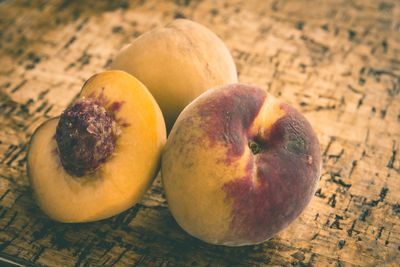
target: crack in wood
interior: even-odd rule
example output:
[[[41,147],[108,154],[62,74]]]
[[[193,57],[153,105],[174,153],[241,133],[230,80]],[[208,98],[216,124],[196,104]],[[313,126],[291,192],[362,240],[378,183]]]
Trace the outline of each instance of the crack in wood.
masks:
[[[329,175],[330,179],[326,180],[329,182],[332,182],[345,188],[349,188],[353,185],[345,183],[341,178],[336,178],[338,177],[342,177],[341,173],[342,169],[337,170],[339,171],[329,171],[325,173],[322,175],[320,176]]]
[[[393,141],[392,152],[392,154],[387,165],[386,166],[387,168],[392,169],[398,173],[400,173],[400,167],[398,167],[398,168],[394,166],[394,162],[396,161],[397,151],[396,145],[396,141]]]
[[[16,92],[24,86],[27,82],[27,80],[25,79],[23,80],[11,90],[11,93],[15,93]]]
[[[343,230],[343,228],[341,228],[340,223],[341,220],[343,220],[343,217],[336,214],[335,213],[335,217],[334,221],[329,227],[334,229]]]
[[[360,231],[356,230],[355,227],[357,220],[354,220],[351,227],[347,231],[349,237],[352,237],[353,233],[354,232],[358,234],[360,234]]]
[[[335,208],[336,204],[336,194],[333,194],[328,200],[328,204],[333,208]]]
[[[345,246],[346,242],[346,240],[341,240],[338,242],[338,246],[340,250],[341,249]]]
[[[349,179],[351,177],[353,172],[357,165],[357,160],[353,160],[351,169],[350,169],[348,177]]]
[[[365,209],[362,213],[359,218],[359,220],[365,222],[367,217],[371,214],[371,210],[368,208],[369,209]]]
[[[332,155],[332,154],[327,156],[329,157],[327,158],[331,159],[333,159],[331,158],[335,159],[335,162],[339,162],[338,161],[342,156],[344,152],[344,149],[340,149],[342,150],[338,153],[340,154]]]
[[[323,199],[326,198],[326,195],[322,193],[321,192],[321,188],[320,188],[316,191],[315,196],[316,196]]]

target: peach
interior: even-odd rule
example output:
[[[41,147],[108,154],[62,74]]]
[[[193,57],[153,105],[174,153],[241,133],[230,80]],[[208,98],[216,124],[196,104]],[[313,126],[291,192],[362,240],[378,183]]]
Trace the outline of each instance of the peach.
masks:
[[[161,151],[166,141],[166,131],[163,117],[159,106],[143,84],[127,73],[120,71],[107,71],[91,77],[84,85],[77,100],[68,107],[60,116],[44,122],[32,135],[27,158],[27,169],[34,195],[39,206],[49,217],[62,222],[84,222],[98,220],[117,214],[129,208],[139,200],[151,183],[159,168]]]
[[[163,27],[154,29],[142,35],[120,51],[111,64],[111,69],[117,69],[125,71],[133,75],[146,85],[157,101],[163,113],[168,131],[170,130],[177,117],[184,107],[207,89],[224,84],[237,82],[237,73],[235,64],[229,51],[220,38],[207,28],[195,22],[185,19],[178,19]]]
[[[182,111],[171,131],[162,155],[161,174],[170,211],[180,226],[190,234],[208,243],[235,246],[255,244],[265,241],[286,227],[296,219],[307,206],[314,194],[320,177],[321,159],[319,143],[317,137],[309,123],[301,113],[291,106],[280,101],[261,89],[250,85],[240,84],[232,84],[218,87],[207,91],[197,98]]]

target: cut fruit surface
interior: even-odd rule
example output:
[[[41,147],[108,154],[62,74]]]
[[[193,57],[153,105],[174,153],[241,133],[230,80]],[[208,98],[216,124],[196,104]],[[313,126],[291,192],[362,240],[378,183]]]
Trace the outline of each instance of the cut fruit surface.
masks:
[[[60,159],[60,153],[55,136],[59,117],[48,120],[37,129],[32,137],[28,154],[28,173],[37,203],[43,211],[53,219],[64,222],[83,222],[97,220],[118,214],[135,204],[141,197],[152,182],[158,171],[161,151],[166,140],[166,133],[164,120],[157,103],[143,84],[132,76],[122,71],[108,71],[96,75],[89,79],[84,85],[77,101],[81,99],[91,99],[106,109],[113,119],[115,126],[115,147],[112,153],[100,167],[93,172],[80,176],[72,175],[66,171]]]

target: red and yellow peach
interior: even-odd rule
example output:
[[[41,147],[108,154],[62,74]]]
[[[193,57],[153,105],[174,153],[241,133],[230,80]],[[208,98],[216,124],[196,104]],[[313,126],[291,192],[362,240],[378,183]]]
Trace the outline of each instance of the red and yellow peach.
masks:
[[[293,222],[307,206],[315,192],[319,179],[321,164],[320,148],[317,137],[309,123],[303,115],[290,105],[281,102],[263,90],[253,86],[242,84],[232,84],[211,89],[201,95],[183,110],[172,129],[163,153],[161,170],[163,182],[170,210],[180,226],[193,236],[210,243],[234,246],[260,243],[270,238]]]

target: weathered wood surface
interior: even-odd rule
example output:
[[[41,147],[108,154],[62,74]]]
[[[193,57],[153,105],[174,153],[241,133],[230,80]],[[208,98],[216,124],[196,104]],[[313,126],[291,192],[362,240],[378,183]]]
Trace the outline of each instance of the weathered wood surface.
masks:
[[[367,0],[339,1],[335,0],[201,1],[188,0],[166,1],[147,0],[141,1],[33,1],[12,0],[0,2],[0,256],[18,258],[26,264],[57,266],[125,266],[270,266],[399,266],[400,259],[400,2],[396,0]],[[93,74],[107,68],[118,49],[145,31],[165,24],[177,17],[186,17],[202,23],[218,34],[231,50],[238,68],[240,81],[265,88],[300,109],[312,123],[320,139],[323,156],[323,169],[319,188],[309,207],[294,224],[270,240],[260,245],[237,248],[222,247],[205,244],[185,234],[174,221],[168,210],[159,177],[140,203],[122,214],[100,222],[81,224],[64,224],[53,222],[41,213],[33,201],[25,169],[27,144],[35,128],[46,119],[59,114],[76,96],[85,80]]]

